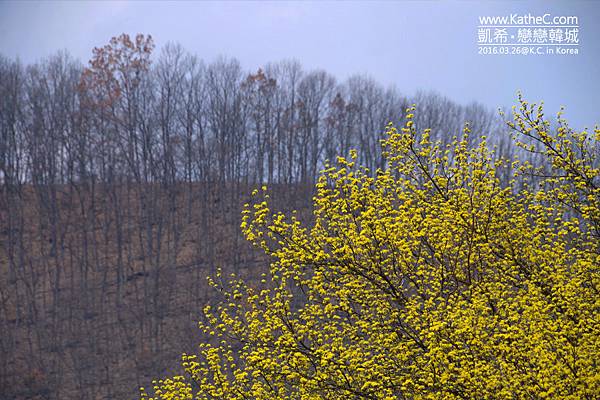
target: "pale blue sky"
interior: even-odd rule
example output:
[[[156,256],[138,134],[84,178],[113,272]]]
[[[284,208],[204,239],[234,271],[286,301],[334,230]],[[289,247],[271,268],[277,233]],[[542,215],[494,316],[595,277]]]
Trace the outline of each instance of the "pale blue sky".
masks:
[[[179,42],[189,51],[210,62],[218,55],[236,56],[247,70],[255,69],[268,62],[289,58],[297,58],[306,69],[323,68],[341,80],[355,73],[367,73],[383,84],[394,84],[403,94],[412,95],[419,89],[435,90],[461,103],[476,100],[492,107],[513,105],[518,88],[532,101],[545,99],[549,114],[554,114],[561,104],[567,107],[567,117],[577,125],[592,125],[600,120],[600,1],[489,1],[309,2],[159,2],[128,1],[10,2],[0,2],[0,53],[31,63],[60,49],[66,49],[77,58],[87,62],[93,47],[105,44],[109,38],[123,32],[152,34],[159,47],[169,41]],[[579,17],[580,33],[580,54],[575,56],[478,56],[476,47],[478,16],[503,15],[511,13],[574,15]]]

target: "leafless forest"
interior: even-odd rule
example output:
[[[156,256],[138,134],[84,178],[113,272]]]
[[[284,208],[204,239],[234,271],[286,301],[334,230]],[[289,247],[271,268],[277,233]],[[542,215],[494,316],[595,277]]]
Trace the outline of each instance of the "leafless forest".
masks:
[[[416,125],[432,129],[432,138],[448,142],[469,122],[474,133],[486,133],[506,156],[509,141],[497,112],[476,104],[460,105],[434,93],[423,92],[408,97],[395,88],[386,88],[366,76],[357,75],[341,82],[324,70],[305,70],[297,60],[271,63],[256,71],[246,71],[235,58],[222,58],[207,62],[174,44],[156,50],[151,37],[121,35],[91,53],[90,63],[83,63],[62,52],[29,66],[0,55],[0,399],[97,399],[134,398],[139,387],[168,372],[183,351],[192,351],[201,338],[196,326],[203,305],[219,294],[207,288],[206,277],[220,267],[251,279],[266,270],[268,260],[262,259],[239,234],[240,210],[254,187],[265,184],[271,188],[276,207],[297,210],[309,220],[312,184],[326,161],[358,148],[359,162],[373,170],[384,167],[379,144],[388,123],[402,124],[406,107],[417,103]]]

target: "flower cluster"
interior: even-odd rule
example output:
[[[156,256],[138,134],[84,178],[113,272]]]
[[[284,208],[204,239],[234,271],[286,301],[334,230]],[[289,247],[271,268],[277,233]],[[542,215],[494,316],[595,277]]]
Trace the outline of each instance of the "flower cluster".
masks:
[[[270,272],[256,288],[232,276],[224,285],[221,275],[211,284],[222,287],[226,298],[218,307],[204,309],[207,319],[200,327],[217,341],[201,345],[199,354],[182,357],[186,376],[155,383],[153,395],[141,394],[144,399],[417,399],[492,398],[503,399],[558,397],[568,399],[594,398],[600,391],[600,241],[600,192],[598,184],[598,140],[600,132],[573,132],[559,114],[558,133],[552,133],[540,107],[521,101],[509,126],[516,132],[519,145],[548,159],[545,171],[513,160],[497,159],[483,137],[473,141],[468,127],[447,146],[430,142],[428,131],[417,133],[412,122],[414,107],[407,110],[407,124],[399,130],[390,125],[383,147],[388,167],[373,172],[356,165],[356,151],[325,168],[316,186],[313,223],[306,227],[294,215],[288,216],[270,210],[266,187],[255,192],[256,201],[244,208],[242,229],[247,238],[273,258]],[[536,189],[515,190],[520,174],[542,174]],[[517,165],[517,174],[509,184],[500,184],[499,170]]]

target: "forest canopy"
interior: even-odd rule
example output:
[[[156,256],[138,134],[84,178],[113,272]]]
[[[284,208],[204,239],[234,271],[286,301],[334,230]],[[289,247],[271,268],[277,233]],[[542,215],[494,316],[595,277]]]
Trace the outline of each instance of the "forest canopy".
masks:
[[[468,126],[446,146],[430,139],[429,130],[417,131],[413,119],[418,110],[409,107],[405,126],[398,130],[390,124],[383,145],[386,167],[372,172],[358,163],[356,150],[325,167],[316,184],[313,224],[301,223],[295,214],[287,215],[271,210],[267,188],[255,191],[254,201],[245,207],[241,227],[247,239],[271,257],[270,271],[257,286],[219,273],[210,281],[222,294],[222,302],[216,307],[207,306],[201,328],[215,340],[201,344],[198,354],[183,354],[184,375],[154,382],[152,394],[141,391],[141,399],[257,399],[546,398],[592,399],[600,392],[599,366],[600,344],[600,186],[598,163],[600,130],[578,132],[571,130],[559,112],[555,128],[545,119],[541,105],[530,104],[521,98],[508,125],[514,134],[515,145],[540,155],[544,162],[535,167],[529,163],[495,156],[484,136],[472,141]],[[516,172],[510,182],[502,184],[498,172],[512,166]]]

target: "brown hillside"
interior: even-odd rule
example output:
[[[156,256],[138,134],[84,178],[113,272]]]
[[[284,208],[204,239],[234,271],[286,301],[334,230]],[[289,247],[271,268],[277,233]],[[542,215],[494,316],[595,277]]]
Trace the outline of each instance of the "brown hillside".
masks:
[[[0,331],[0,397],[8,399],[106,399],[135,397],[139,386],[148,384],[152,377],[172,373],[166,366],[176,365],[182,351],[192,351],[201,338],[195,323],[200,319],[202,306],[218,298],[218,293],[207,287],[206,278],[221,266],[226,273],[235,272],[246,278],[259,277],[269,264],[242,238],[239,227],[241,206],[248,200],[252,187],[197,184],[166,187],[158,185],[20,187],[3,189],[0,207]],[[297,209],[307,217],[310,194],[308,187],[273,186],[279,209]]]

